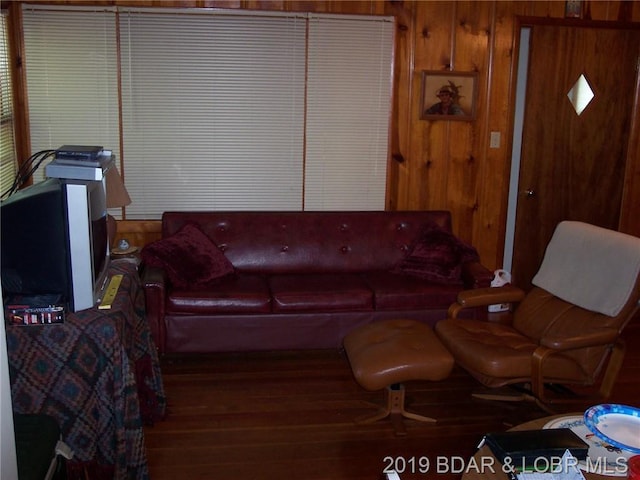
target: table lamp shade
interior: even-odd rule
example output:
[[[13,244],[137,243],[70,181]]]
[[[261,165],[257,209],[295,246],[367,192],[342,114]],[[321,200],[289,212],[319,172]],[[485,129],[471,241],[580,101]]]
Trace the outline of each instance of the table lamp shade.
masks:
[[[114,166],[106,171],[106,196],[107,208],[120,208],[128,205],[131,203],[131,199],[129,195],[122,179],[116,167]]]

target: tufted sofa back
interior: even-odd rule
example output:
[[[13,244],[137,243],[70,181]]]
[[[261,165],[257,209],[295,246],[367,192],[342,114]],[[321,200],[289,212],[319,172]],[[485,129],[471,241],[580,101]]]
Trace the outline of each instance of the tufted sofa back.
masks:
[[[388,211],[336,212],[208,212],[164,212],[162,219],[162,236],[165,238],[177,232],[187,223],[195,223],[221,248],[237,270],[250,273],[337,272],[354,272],[390,269],[401,259],[422,228],[429,223],[434,223],[451,232],[451,216],[449,211]]]

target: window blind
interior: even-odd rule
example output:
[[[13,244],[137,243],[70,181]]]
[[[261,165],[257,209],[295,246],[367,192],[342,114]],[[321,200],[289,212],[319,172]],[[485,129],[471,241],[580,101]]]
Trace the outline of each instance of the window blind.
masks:
[[[169,14],[130,11],[121,15],[123,126],[127,184],[133,201],[127,212],[127,218],[159,217],[164,210],[301,210],[304,107],[305,48],[305,20],[297,17],[195,14]]]
[[[24,4],[25,50],[33,151],[69,144],[99,144],[111,149],[122,159],[124,179],[133,203],[125,209],[127,219],[158,219],[165,210],[261,210],[384,209],[392,63],[393,24],[390,18],[184,9],[50,7]]]
[[[24,5],[23,16],[24,44],[32,153],[65,145],[101,145],[119,155],[118,88],[117,83],[117,51],[115,21],[115,12],[103,9],[57,9],[51,6],[39,8],[35,5]],[[45,168],[41,167],[34,176],[34,182],[44,179]]]
[[[9,68],[7,20],[6,13],[3,11],[0,16],[0,194],[3,194],[10,189],[15,179],[17,166],[14,139],[14,127],[12,101],[12,87]]]
[[[314,16],[310,18],[306,168],[305,181],[305,210],[384,210],[388,153],[388,137],[391,106],[393,23],[387,18],[376,17],[370,18],[322,16]]]

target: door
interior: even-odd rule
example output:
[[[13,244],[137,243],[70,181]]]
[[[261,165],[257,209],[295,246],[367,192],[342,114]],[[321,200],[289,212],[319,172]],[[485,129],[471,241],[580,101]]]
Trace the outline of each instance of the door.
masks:
[[[628,142],[632,117],[640,43],[640,30],[549,25],[533,25],[531,29],[528,74],[522,135],[522,142],[513,246],[512,274],[515,283],[528,290],[543,258],[545,248],[558,222],[565,220],[578,220],[617,230],[619,220]],[[594,96],[579,115],[568,97],[581,76],[591,90]]]

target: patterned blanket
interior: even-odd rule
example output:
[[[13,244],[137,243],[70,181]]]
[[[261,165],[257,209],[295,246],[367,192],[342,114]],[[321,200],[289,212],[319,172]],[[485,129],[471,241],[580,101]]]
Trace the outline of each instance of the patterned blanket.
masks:
[[[135,263],[125,260],[112,261],[109,275],[124,274],[113,308],[102,310],[95,308],[67,314],[63,324],[16,326],[7,326],[7,341],[14,413],[42,413],[51,415],[58,421],[63,439],[75,453],[68,465],[68,480],[91,478],[120,479],[147,479],[148,475],[143,426],[163,418],[167,409],[157,352],[145,316],[144,297]]]

